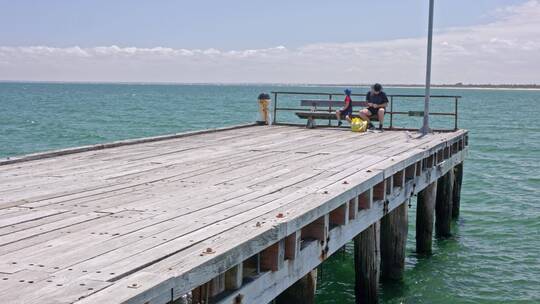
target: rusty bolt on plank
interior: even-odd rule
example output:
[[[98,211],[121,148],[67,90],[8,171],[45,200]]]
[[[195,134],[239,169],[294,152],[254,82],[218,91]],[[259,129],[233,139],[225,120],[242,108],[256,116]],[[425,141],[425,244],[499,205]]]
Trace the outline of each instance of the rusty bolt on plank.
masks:
[[[278,218],[283,218],[284,217],[283,213],[279,213],[275,216]]]

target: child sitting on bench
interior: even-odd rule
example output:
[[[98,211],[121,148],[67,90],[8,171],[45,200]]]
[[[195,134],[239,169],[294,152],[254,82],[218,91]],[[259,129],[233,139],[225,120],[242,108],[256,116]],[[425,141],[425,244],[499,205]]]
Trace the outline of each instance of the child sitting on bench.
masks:
[[[339,110],[336,111],[336,117],[338,121],[338,127],[342,125],[341,116],[344,115],[346,120],[350,123],[351,123],[352,115],[352,107],[351,90],[349,89],[345,89],[344,91],[345,95],[345,99],[344,100],[345,104],[343,108]]]

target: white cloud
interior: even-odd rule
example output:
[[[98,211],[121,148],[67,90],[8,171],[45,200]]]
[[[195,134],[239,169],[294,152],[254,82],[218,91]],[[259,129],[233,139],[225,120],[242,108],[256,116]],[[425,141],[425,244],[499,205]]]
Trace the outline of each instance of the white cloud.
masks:
[[[87,48],[74,47],[62,48],[43,46],[19,47],[0,47],[0,79],[7,80],[98,81],[193,82],[278,82],[309,83],[347,83],[379,81],[389,83],[422,83],[424,78],[426,37],[355,43],[316,43],[293,49],[282,46],[271,48],[226,51],[215,49],[176,49],[164,47],[145,48],[110,46]],[[467,82],[472,83],[540,83],[540,1],[534,0],[521,5],[503,8],[496,12],[497,20],[488,24],[440,30],[436,32],[434,42],[433,83]]]

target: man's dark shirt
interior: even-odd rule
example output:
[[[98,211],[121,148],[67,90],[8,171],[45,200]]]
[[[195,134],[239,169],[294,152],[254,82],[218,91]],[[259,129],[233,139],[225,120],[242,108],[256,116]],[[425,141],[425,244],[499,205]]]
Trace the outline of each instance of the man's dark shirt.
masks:
[[[368,92],[366,96],[366,100],[367,102],[380,105],[389,102],[386,94],[383,92],[382,91],[378,94],[371,94],[371,92],[372,91]]]

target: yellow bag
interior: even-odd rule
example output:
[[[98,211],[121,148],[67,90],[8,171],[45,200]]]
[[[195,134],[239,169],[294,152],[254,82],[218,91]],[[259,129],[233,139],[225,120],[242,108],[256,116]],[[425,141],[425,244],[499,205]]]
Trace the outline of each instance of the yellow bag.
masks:
[[[354,132],[365,132],[367,128],[367,122],[359,118],[353,118],[351,122],[351,130]]]

